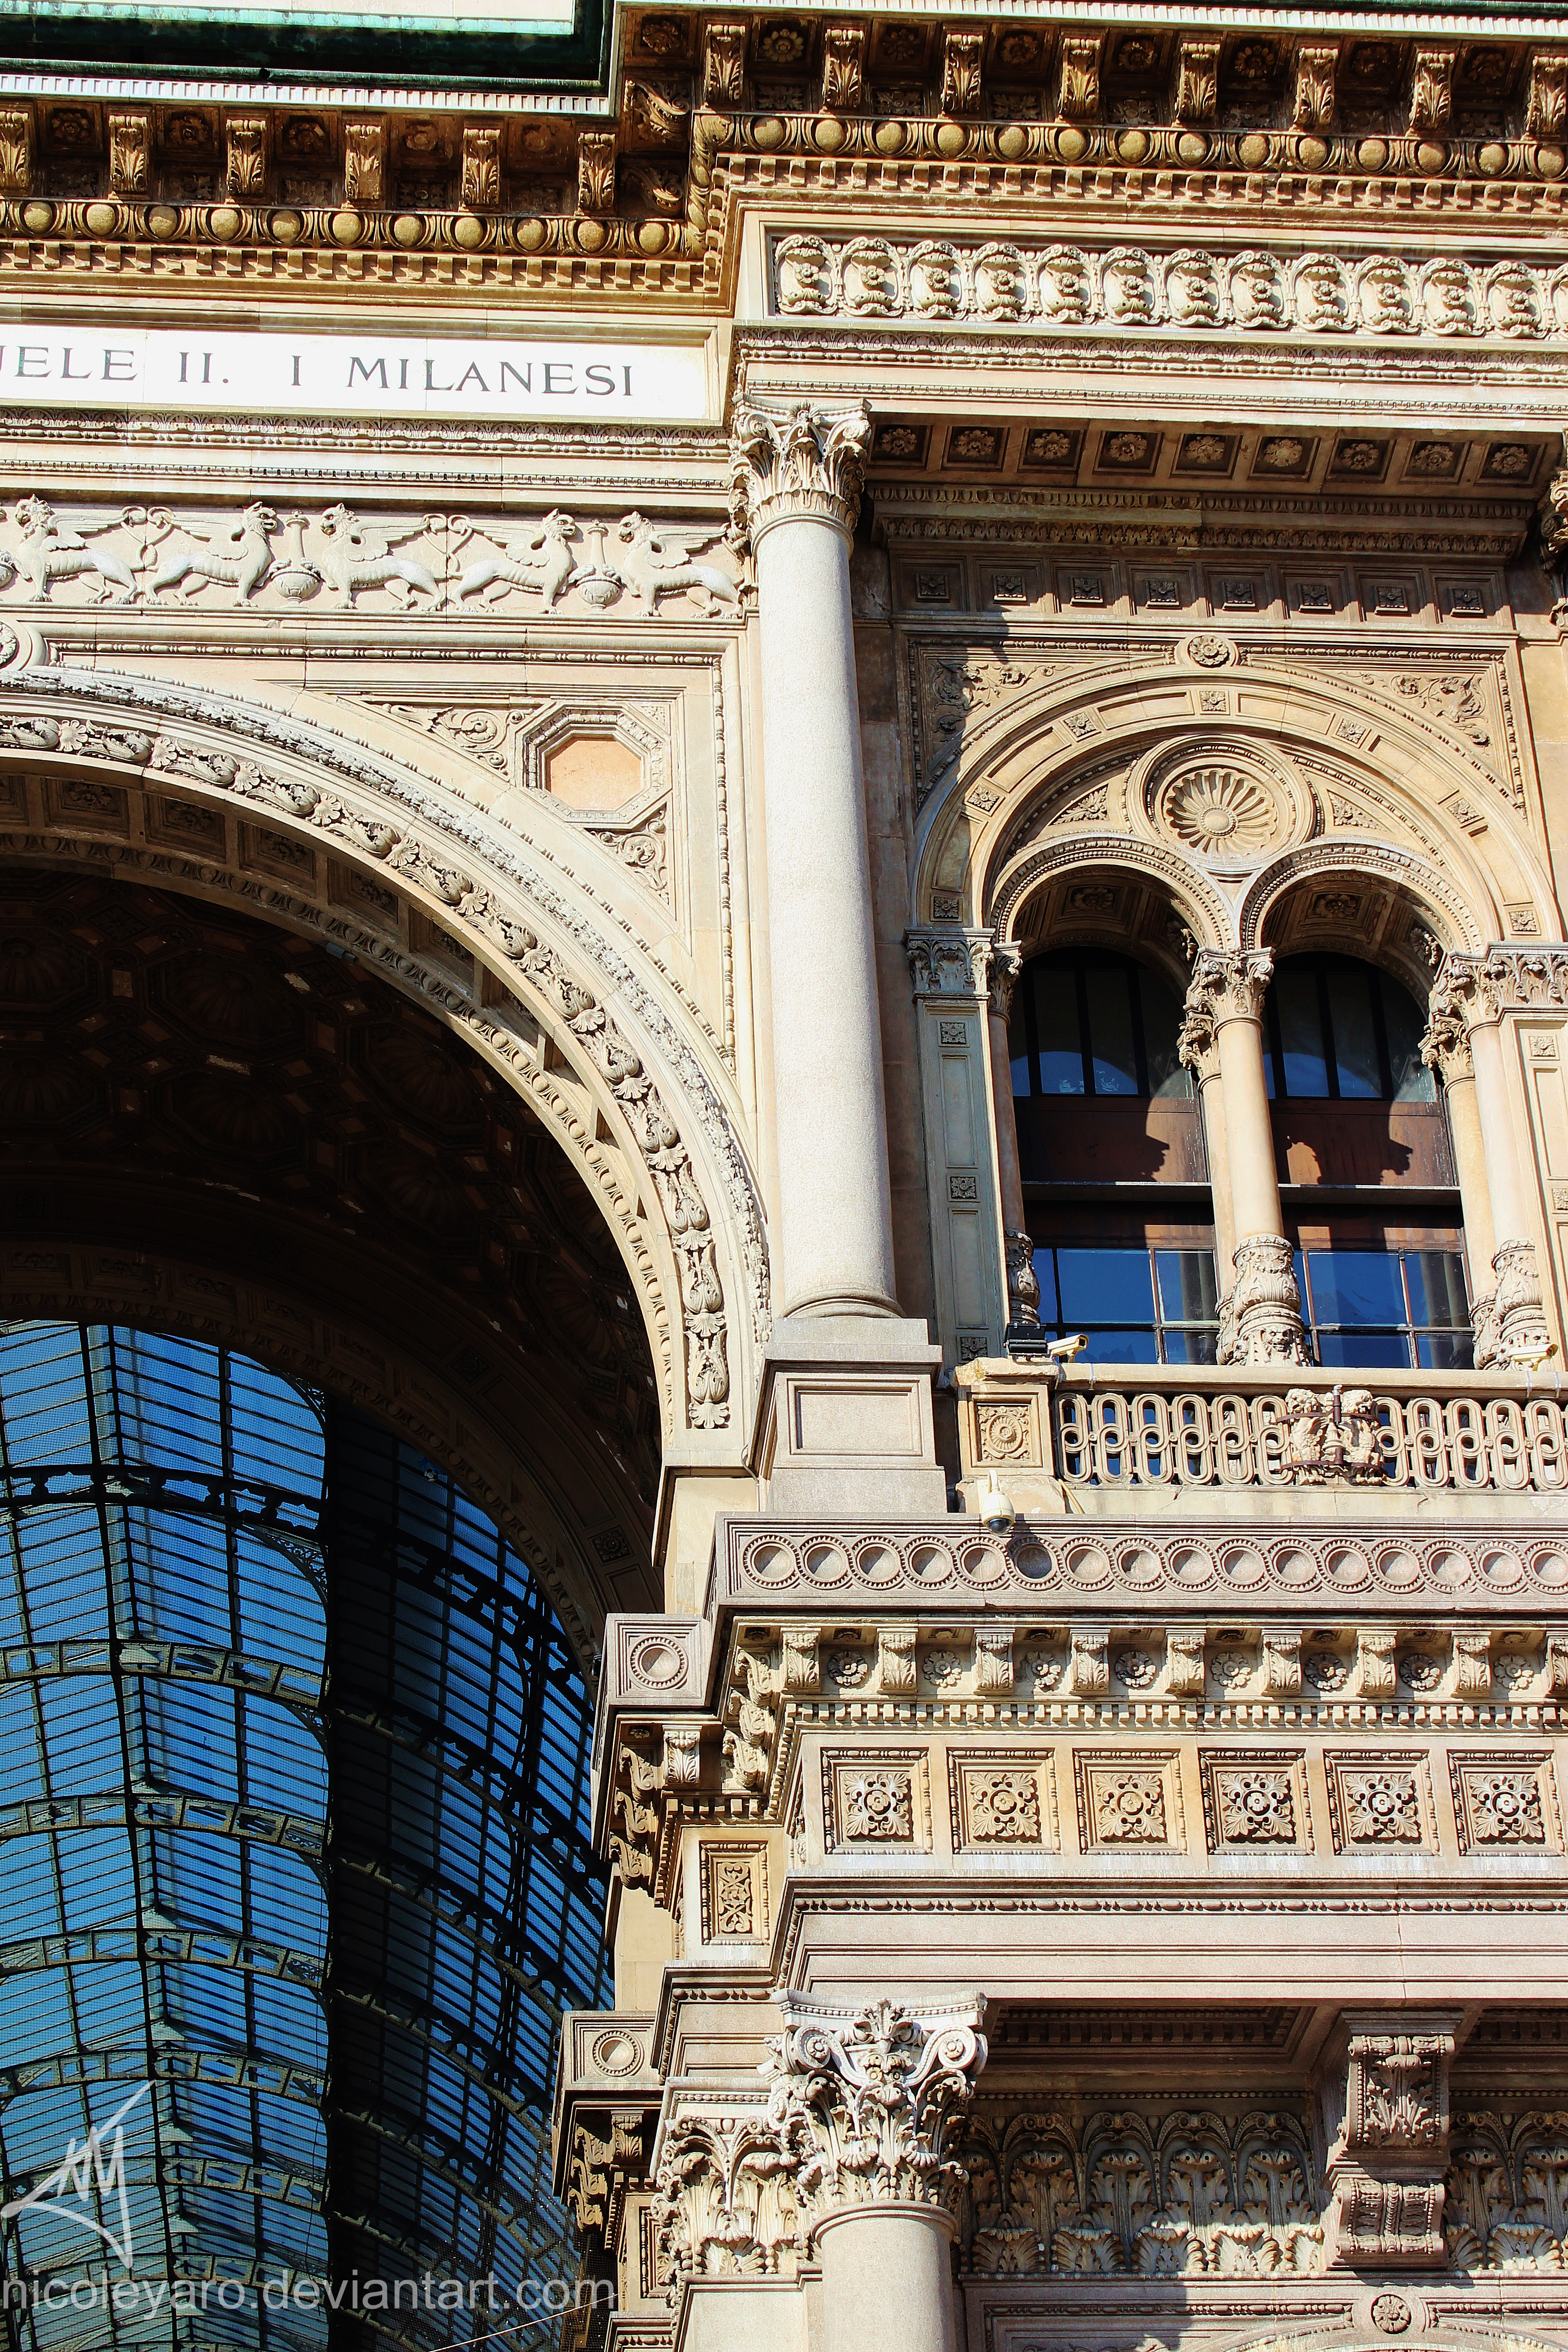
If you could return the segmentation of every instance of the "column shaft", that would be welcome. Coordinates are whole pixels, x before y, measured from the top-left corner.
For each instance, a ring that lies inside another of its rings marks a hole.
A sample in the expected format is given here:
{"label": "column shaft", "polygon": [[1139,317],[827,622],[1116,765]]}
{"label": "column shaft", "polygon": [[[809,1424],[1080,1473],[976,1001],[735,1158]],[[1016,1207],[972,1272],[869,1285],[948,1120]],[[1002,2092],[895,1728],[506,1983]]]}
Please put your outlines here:
{"label": "column shaft", "polygon": [[988,1034],[990,1074],[1003,1233],[1009,1328],[1038,1328],[1039,1287],[1033,1263],[1033,1244],[1027,1230],[1011,1075],[1009,1024],[1012,996],[1022,963],[1016,948],[994,950],[988,986]]}
{"label": "column shaft", "polygon": [[[1188,995],[1183,1054],[1191,1065],[1201,1058],[1205,1035],[1212,1037],[1222,1098],[1222,1150],[1230,1203],[1229,1247],[1236,1275],[1229,1313],[1222,1320],[1222,1349],[1226,1359],[1249,1364],[1307,1361],[1291,1248],[1284,1231],[1263,1058],[1262,1004],[1273,959],[1267,950],[1225,954],[1208,950],[1200,953]],[[1216,1243],[1224,1230],[1220,1209],[1215,1205]],[[1217,1200],[1221,1187],[1211,1156],[1211,1175]]]}
{"label": "column shaft", "polygon": [[823,2290],[824,2352],[956,2352],[954,2294],[950,2270],[953,2223],[945,2210],[913,2204],[852,2209],[820,2226],[818,2236]]}
{"label": "column shaft", "polygon": [[1456,1010],[1440,1006],[1432,1008],[1420,1050],[1426,1065],[1440,1071],[1458,1186],[1469,1266],[1474,1367],[1484,1370],[1495,1362],[1497,1350],[1496,1280],[1493,1263],[1497,1246],[1487,1171],[1485,1137],[1476,1082],[1469,1032]]}
{"label": "column shaft", "polygon": [[848,540],[858,492],[865,421],[797,416],[787,424],[752,417],[742,421],[736,461],[755,549],[760,622],[763,756],[768,884],[782,1312],[813,1316],[896,1314],[883,1071],[849,588]]}
{"label": "column shaft", "polygon": [[1542,1360],[1549,1349],[1529,1206],[1521,1174],[1507,1082],[1500,1024],[1496,1019],[1478,1022],[1469,1030],[1477,1115],[1480,1129],[1493,1229],[1497,1361],[1505,1366]]}

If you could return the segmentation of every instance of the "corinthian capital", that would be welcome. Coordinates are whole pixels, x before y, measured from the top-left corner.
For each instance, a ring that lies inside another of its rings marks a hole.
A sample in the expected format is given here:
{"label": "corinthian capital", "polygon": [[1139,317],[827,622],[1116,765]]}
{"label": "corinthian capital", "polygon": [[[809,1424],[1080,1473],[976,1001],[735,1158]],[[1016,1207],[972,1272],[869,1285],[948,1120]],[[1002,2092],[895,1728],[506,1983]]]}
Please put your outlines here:
{"label": "corinthian capital", "polygon": [[1265,992],[1273,973],[1273,957],[1270,950],[1225,951],[1203,948],[1198,951],[1185,1001],[1186,1022],[1192,1026],[1191,1045],[1195,1054],[1205,1028],[1210,1034],[1228,1020],[1238,1019],[1261,1020]]}
{"label": "corinthian capital", "polygon": [[785,417],[746,409],[736,416],[731,445],[731,509],[736,530],[755,543],[773,524],[804,518],[828,521],[848,537],[853,532],[858,509],[871,420],[865,404],[847,410],[816,410],[802,404]]}
{"label": "corinthian capital", "polygon": [[1430,1003],[1428,1024],[1419,1044],[1423,1065],[1438,1070],[1446,1086],[1473,1076],[1473,1063],[1468,1027],[1456,1006],[1447,1002],[1440,1003],[1435,991]]}
{"label": "corinthian capital", "polygon": [[770,2043],[768,2117],[782,2147],[800,2150],[804,2159],[795,2181],[806,2231],[837,2210],[879,2201],[946,2204],[963,2180],[963,2171],[943,2154],[951,2127],[968,2109],[987,2048],[978,2030],[984,2011],[983,2000],[936,2015],[921,2017],[886,2000],[858,2013],[809,2007],[784,1998],[785,2032]]}

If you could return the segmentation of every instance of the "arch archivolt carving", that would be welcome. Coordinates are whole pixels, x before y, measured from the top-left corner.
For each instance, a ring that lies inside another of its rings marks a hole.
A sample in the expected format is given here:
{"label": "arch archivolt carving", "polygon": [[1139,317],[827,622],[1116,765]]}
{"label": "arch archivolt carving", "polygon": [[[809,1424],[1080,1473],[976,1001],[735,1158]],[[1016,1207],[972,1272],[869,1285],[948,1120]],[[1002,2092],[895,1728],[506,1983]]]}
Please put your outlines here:
{"label": "arch archivolt carving", "polygon": [[[658,973],[644,973],[572,903],[568,877],[545,877],[468,813],[443,808],[419,778],[239,700],[141,677],[0,666],[0,771],[12,781],[0,844],[11,856],[126,863],[172,886],[239,898],[254,909],[348,947],[438,1013],[530,1100],[599,1200],[633,1278],[662,1380],[664,1432],[724,1459],[745,1439],[758,1354],[769,1323],[768,1255],[761,1201],[714,1055],[664,1003]],[[27,649],[7,629],[0,665]]]}
{"label": "arch archivolt carving", "polygon": [[1224,899],[1190,864],[1171,849],[1110,834],[1076,835],[1030,850],[1006,871],[986,914],[999,942],[1018,940],[1028,906],[1050,879],[1071,871],[1119,869],[1151,878],[1169,891],[1177,914],[1185,919],[1199,946],[1227,945],[1232,916]]}
{"label": "arch archivolt carving", "polygon": [[1373,877],[1415,901],[1431,923],[1438,948],[1468,948],[1473,951],[1485,945],[1484,929],[1464,893],[1430,864],[1387,842],[1329,840],[1300,846],[1274,860],[1249,886],[1236,914],[1237,944],[1247,949],[1260,945],[1269,913],[1288,893],[1313,877],[1341,876],[1352,880]]}
{"label": "arch archivolt carving", "polygon": [[1498,714],[1468,680],[1436,675],[1362,681],[1313,670],[1211,634],[1158,649],[1111,673],[1098,662],[1028,661],[1029,647],[1009,646],[1005,661],[970,660],[963,675],[977,679],[920,822],[915,920],[992,923],[1016,933],[1026,893],[1064,865],[1108,862],[1107,833],[1119,833],[1119,862],[1162,876],[1205,944],[1237,944],[1241,907],[1278,859],[1334,842],[1331,865],[1398,876],[1433,911],[1436,929],[1455,937],[1557,936],[1561,920],[1545,863],[1529,827],[1526,782],[1493,747]]}

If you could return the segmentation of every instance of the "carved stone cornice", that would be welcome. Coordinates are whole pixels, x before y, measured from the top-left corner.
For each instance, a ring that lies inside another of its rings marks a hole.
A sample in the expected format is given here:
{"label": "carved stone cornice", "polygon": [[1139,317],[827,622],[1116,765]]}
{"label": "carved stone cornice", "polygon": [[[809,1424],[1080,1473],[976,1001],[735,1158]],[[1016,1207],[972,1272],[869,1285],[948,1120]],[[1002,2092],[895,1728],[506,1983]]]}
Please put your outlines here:
{"label": "carved stone cornice", "polygon": [[737,415],[731,439],[731,514],[736,534],[755,545],[767,531],[781,523],[803,520],[827,522],[848,538],[854,534],[872,422],[865,403],[847,409],[816,409],[802,404],[784,417],[749,408]]}
{"label": "carved stone cornice", "polygon": [[1184,1038],[1191,1022],[1194,1051],[1205,1029],[1215,1034],[1226,1022],[1237,1020],[1261,1022],[1266,991],[1274,972],[1272,950],[1222,950],[1205,948],[1198,951],[1185,1001]]}

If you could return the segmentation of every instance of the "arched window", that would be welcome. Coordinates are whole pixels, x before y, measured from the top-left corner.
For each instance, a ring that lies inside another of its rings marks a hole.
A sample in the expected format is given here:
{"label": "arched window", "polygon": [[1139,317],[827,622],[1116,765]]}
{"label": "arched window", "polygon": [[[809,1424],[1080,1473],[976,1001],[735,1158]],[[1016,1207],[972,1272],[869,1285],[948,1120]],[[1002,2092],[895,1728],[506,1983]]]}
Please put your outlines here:
{"label": "arched window", "polygon": [[1192,1082],[1176,1052],[1183,1009],[1175,994],[1144,965],[1109,950],[1083,950],[1048,953],[1031,960],[1021,978],[1014,1002],[1009,1038],[1014,1097],[1163,1099],[1191,1097]]}
{"label": "arched window", "polygon": [[1041,1296],[1040,1320],[1047,1335],[1085,1330],[1091,1357],[1103,1361],[1203,1362],[1214,1360],[1218,1322],[1212,1223],[1199,1109],[1192,1080],[1176,1051],[1183,1010],[1178,993],[1148,965],[1107,949],[1049,951],[1028,961],[1015,993],[1009,1045],[1020,1162]]}
{"label": "arched window", "polygon": [[1387,973],[1356,958],[1336,954],[1308,954],[1281,959],[1266,999],[1266,1078],[1274,1099],[1436,1103],[1435,1074],[1422,1063],[1419,1045],[1426,1021],[1413,995]]}

